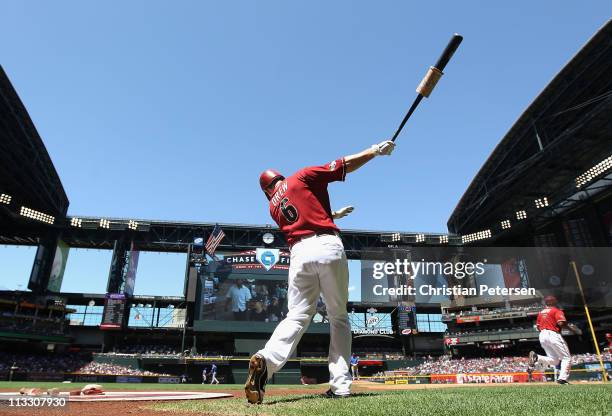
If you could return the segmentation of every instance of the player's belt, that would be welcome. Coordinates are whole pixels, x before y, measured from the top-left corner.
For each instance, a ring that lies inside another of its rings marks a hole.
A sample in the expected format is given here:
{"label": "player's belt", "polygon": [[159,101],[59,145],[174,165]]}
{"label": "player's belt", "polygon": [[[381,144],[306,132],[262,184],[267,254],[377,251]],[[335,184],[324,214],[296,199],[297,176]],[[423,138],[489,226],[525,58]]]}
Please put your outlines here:
{"label": "player's belt", "polygon": [[290,248],[292,247],[299,242],[303,241],[303,240],[319,236],[330,235],[334,235],[338,237],[340,237],[340,233],[334,230],[330,230],[328,231],[314,232],[301,237],[290,246]]}

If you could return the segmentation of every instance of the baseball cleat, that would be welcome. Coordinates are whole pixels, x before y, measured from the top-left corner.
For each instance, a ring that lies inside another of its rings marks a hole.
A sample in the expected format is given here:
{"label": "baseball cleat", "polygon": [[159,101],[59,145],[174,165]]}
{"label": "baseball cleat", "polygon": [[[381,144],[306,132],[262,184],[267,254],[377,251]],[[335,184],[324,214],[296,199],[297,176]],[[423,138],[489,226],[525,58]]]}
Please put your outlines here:
{"label": "baseball cleat", "polygon": [[534,351],[530,351],[529,353],[529,357],[528,366],[532,368],[535,367],[536,364],[538,360],[538,354]]}
{"label": "baseball cleat", "polygon": [[557,379],[557,384],[564,385],[569,385],[570,383],[566,380],[559,379],[558,381]]}
{"label": "baseball cleat", "polygon": [[328,398],[334,399],[343,398],[347,398],[351,395],[349,394],[342,395],[336,394],[330,389],[328,389],[324,394],[325,397]]}
{"label": "baseball cleat", "polygon": [[249,365],[249,370],[247,380],[245,384],[245,394],[248,402],[252,404],[261,404],[263,400],[265,392],[265,384],[266,386],[268,376],[265,358],[259,354],[255,354],[250,358]]}

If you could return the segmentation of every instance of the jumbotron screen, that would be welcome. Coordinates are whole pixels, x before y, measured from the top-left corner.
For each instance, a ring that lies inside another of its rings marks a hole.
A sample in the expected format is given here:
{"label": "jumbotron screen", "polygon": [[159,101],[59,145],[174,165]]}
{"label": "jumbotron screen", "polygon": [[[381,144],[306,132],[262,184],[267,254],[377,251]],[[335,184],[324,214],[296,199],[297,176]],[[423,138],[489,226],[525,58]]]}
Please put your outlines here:
{"label": "jumbotron screen", "polygon": [[200,295],[199,319],[206,320],[252,321],[267,322],[275,322],[281,320],[287,314],[287,283],[285,279],[274,280],[255,276],[239,276],[233,275],[223,278],[206,278],[201,280],[202,288]]}
{"label": "jumbotron screen", "polygon": [[[218,261],[201,268],[199,273],[198,294],[195,320],[249,321],[256,322],[276,322],[285,318],[288,308],[287,303],[289,252],[271,249],[258,249],[238,253],[226,254]],[[361,287],[360,283],[361,275],[359,260],[350,260],[349,265],[349,301],[360,302]],[[320,296],[318,301],[314,322],[326,322],[325,304]]]}

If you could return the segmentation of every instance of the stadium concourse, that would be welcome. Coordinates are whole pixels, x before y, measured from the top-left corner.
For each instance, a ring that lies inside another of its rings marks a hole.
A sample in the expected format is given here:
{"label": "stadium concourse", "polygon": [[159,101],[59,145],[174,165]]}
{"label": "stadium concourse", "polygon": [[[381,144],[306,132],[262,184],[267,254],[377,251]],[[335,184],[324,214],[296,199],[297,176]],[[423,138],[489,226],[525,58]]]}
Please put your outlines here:
{"label": "stadium concourse", "polygon": [[[478,247],[487,246],[489,278],[508,288],[534,289],[527,295],[389,296],[384,303],[371,299],[365,289],[360,299],[349,302],[348,309],[360,377],[377,382],[413,384],[507,382],[554,379],[554,368],[545,374],[526,370],[529,350],[541,351],[534,323],[544,296],[554,294],[564,306],[567,319],[581,327],[583,335],[564,333],[572,355],[572,378],[581,381],[602,380],[612,365],[610,358],[612,290],[609,249],[612,244],[612,105],[611,25],[610,21],[591,38],[525,110],[481,168],[448,220],[448,234],[373,230],[343,230],[342,238],[354,272],[371,272],[373,260],[391,261],[406,253],[430,255],[439,260],[471,259]],[[213,370],[223,385],[244,382],[248,354],[260,348],[279,320],[286,316],[288,247],[279,229],[266,225],[215,224],[116,218],[67,216],[69,200],[42,140],[4,70],[0,69],[0,217],[0,244],[38,247],[26,291],[0,291],[0,379],[25,382],[201,384]],[[324,302],[319,303],[314,320],[286,367],[274,375],[271,384],[306,384],[328,382],[327,357],[329,330]],[[138,252],[182,252],[186,254],[184,296],[136,296],[133,292]],[[67,293],[61,291],[61,276],[68,249],[90,248],[113,251],[105,293]],[[202,243],[219,227],[225,234],[218,248],[219,259],[207,258]],[[437,275],[427,283],[454,287],[459,284],[454,276]],[[398,276],[389,276],[387,283],[402,281]],[[533,249],[509,255],[522,246]],[[241,307],[237,292],[247,299]],[[590,306],[590,317],[585,315],[585,302]],[[579,272],[588,278],[578,283]]]}

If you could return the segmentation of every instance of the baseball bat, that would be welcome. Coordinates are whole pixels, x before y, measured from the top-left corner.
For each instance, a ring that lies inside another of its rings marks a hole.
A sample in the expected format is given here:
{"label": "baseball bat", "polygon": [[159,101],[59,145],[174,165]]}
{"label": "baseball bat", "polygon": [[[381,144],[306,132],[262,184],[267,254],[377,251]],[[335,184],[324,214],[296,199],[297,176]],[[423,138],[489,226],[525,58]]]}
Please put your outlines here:
{"label": "baseball bat", "polygon": [[458,34],[454,34],[435,65],[430,67],[427,73],[419,85],[416,90],[418,94],[395,133],[391,139],[394,143],[404,126],[423,98],[424,97],[429,97],[435,86],[443,74],[444,69],[464,38]]}

